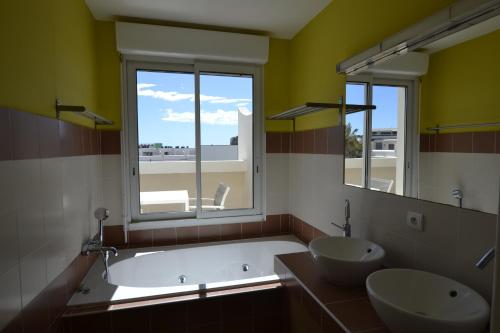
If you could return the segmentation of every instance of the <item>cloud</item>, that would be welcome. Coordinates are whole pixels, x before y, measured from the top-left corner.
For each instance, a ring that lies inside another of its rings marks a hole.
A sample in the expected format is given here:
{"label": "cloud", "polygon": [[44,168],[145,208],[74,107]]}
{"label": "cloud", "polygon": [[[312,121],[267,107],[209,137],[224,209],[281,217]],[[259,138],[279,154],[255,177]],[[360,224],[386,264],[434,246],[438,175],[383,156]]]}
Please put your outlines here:
{"label": "cloud", "polygon": [[180,93],[173,91],[166,91],[147,89],[140,89],[138,84],[138,96],[146,96],[164,100],[170,102],[175,102],[185,100],[189,100],[193,101],[194,97],[193,94],[188,94]]}
{"label": "cloud", "polygon": [[144,83],[138,83],[137,86],[138,91],[139,91],[146,88],[150,88],[156,86],[156,84]]}
{"label": "cloud", "polygon": [[[175,102],[179,101],[188,100],[194,103],[194,94],[190,93],[181,93],[174,91],[167,91],[148,89],[156,86],[155,84],[143,83],[138,83],[137,86],[137,92],[138,96],[145,96],[164,100],[170,102]],[[229,104],[244,103],[248,104],[252,99],[240,98],[230,98],[218,96],[213,96],[200,94],[200,102],[207,102],[213,104]]]}
{"label": "cloud", "polygon": [[219,109],[215,112],[206,112],[202,111],[200,115],[201,122],[206,124],[215,125],[238,125],[238,111],[226,111]]}
{"label": "cloud", "polygon": [[162,120],[172,122],[190,123],[195,121],[195,116],[194,112],[176,112],[171,109],[167,109],[166,112],[165,116],[161,118]]}
{"label": "cloud", "polygon": [[[219,109],[214,112],[207,112],[201,109],[200,117],[201,123],[205,124],[214,125],[238,125],[238,111],[227,111]],[[195,116],[194,112],[176,112],[171,109],[167,109],[165,116],[160,119],[171,122],[192,123],[195,121]]]}
{"label": "cloud", "polygon": [[200,101],[203,102],[208,102],[214,104],[232,104],[241,103],[243,102],[247,104],[251,101],[251,99],[241,98],[230,98],[217,96],[201,95],[200,96]]}

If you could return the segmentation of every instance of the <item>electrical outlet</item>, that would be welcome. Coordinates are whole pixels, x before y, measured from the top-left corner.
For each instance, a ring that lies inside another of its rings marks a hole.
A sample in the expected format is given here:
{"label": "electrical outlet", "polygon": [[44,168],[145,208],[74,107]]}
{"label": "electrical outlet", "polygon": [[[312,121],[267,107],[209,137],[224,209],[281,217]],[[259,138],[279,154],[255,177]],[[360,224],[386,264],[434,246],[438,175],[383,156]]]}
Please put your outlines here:
{"label": "electrical outlet", "polygon": [[424,230],[423,216],[421,213],[413,212],[408,212],[407,215],[406,223],[409,227],[418,231],[423,232]]}

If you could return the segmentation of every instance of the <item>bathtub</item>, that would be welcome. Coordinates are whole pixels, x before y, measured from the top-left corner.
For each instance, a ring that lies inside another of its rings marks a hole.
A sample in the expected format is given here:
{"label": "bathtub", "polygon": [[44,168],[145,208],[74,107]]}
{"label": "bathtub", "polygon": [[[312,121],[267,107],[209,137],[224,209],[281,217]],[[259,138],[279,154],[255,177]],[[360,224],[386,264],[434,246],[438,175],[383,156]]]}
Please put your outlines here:
{"label": "bathtub", "polygon": [[67,306],[76,306],[100,303],[121,303],[150,297],[171,296],[198,292],[206,290],[220,289],[278,281],[278,277],[274,272],[274,255],[307,251],[307,247],[291,235],[282,236],[178,246],[172,246],[121,250],[118,257],[110,258],[109,277],[109,284],[103,278],[104,266],[100,258],[96,261],[82,282],[80,290],[73,295]]}

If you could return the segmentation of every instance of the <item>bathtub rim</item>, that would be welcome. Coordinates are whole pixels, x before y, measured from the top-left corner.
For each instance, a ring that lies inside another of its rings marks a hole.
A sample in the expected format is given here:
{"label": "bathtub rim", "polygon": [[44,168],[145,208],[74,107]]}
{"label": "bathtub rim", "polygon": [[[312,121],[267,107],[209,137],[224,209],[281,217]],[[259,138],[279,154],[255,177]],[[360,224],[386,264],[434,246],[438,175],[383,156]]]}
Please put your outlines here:
{"label": "bathtub rim", "polygon": [[[88,313],[94,308],[99,309],[101,313],[103,308],[136,303],[148,303],[153,301],[166,302],[177,297],[191,299],[203,298],[203,295],[214,293],[222,293],[225,295],[236,293],[241,289],[249,288],[254,291],[259,290],[265,290],[270,288],[275,288],[277,284],[281,285],[279,277],[275,271],[275,278],[269,280],[243,284],[237,284],[215,288],[198,290],[180,291],[181,292],[127,298],[123,299],[89,302],[83,303],[79,302],[75,303],[72,302],[78,293],[76,290],[66,305],[66,308],[69,313],[80,313],[82,309],[84,313]],[[163,246],[134,248],[123,249],[119,253],[132,254],[139,252],[156,252],[176,249],[186,249],[198,247],[217,246],[217,245],[249,243],[267,241],[290,241],[298,243],[304,246],[304,252],[308,251],[306,244],[292,234],[262,237],[201,243]],[[95,262],[82,281],[81,286],[85,286],[84,282],[92,275],[97,274],[100,270],[104,270],[104,266],[99,257]],[[121,261],[128,259],[132,257],[123,255],[117,257],[111,258],[110,266]],[[117,286],[110,284],[110,289]],[[223,292],[228,290],[228,294]]]}
{"label": "bathtub rim", "polygon": [[209,291],[188,292],[184,293],[149,296],[141,298],[126,299],[106,302],[99,302],[86,304],[72,305],[67,306],[62,316],[63,318],[103,313],[104,312],[124,310],[172,303],[193,301],[240,294],[263,291],[285,287],[284,282],[278,278],[276,281],[268,281],[254,284],[236,285],[231,287],[209,289]]}

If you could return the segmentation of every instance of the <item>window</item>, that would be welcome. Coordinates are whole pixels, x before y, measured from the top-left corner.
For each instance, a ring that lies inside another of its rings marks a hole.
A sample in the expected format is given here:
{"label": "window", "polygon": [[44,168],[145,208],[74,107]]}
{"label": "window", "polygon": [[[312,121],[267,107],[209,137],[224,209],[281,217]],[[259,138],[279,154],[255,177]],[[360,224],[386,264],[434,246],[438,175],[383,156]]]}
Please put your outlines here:
{"label": "window", "polygon": [[127,62],[127,74],[128,142],[128,159],[131,216],[133,221],[227,217],[262,214],[261,191],[261,145],[262,127],[260,119],[260,68],[255,66],[218,65],[212,64],[176,65],[149,63]]}
{"label": "window", "polygon": [[376,106],[375,110],[361,111],[347,114],[345,120],[345,163],[344,174],[345,184],[357,186],[390,193],[410,195],[412,189],[411,170],[413,151],[409,143],[412,138],[407,135],[408,130],[412,133],[416,132],[412,115],[412,106],[409,102],[412,98],[414,91],[414,85],[412,81],[372,79],[348,82],[346,88],[346,99],[348,104],[372,104]]}
{"label": "window", "polygon": [[[346,115],[345,124],[345,169],[344,176],[346,184],[362,187],[364,183],[364,163],[365,145],[366,141],[365,136],[365,122],[366,112],[362,111],[362,112],[351,113]],[[346,88],[346,103],[351,104],[366,104],[367,83],[349,83]]]}

